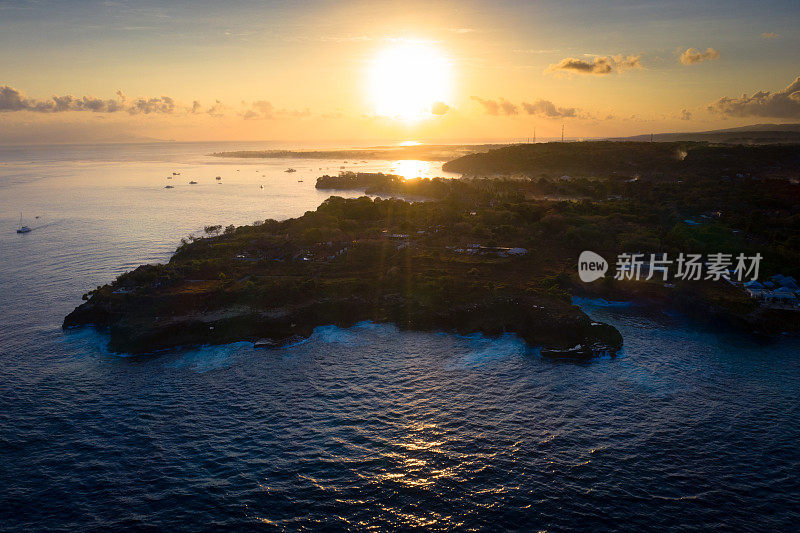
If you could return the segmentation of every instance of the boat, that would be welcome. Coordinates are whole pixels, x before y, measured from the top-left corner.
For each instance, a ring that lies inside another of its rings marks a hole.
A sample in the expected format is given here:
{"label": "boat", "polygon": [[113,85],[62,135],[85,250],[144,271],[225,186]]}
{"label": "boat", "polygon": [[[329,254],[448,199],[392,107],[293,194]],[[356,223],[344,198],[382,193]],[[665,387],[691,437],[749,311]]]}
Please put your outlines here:
{"label": "boat", "polygon": [[221,176],[217,176],[215,179],[218,181],[220,181],[222,179]]}
{"label": "boat", "polygon": [[592,351],[579,344],[573,347],[567,348],[554,348],[542,347],[540,353],[542,356],[555,359],[576,360],[585,360],[590,359],[593,355]]}
{"label": "boat", "polygon": [[261,186],[260,184],[260,189],[264,189],[263,183]]}
{"label": "boat", "polygon": [[171,179],[174,177],[172,176],[167,176],[167,179]]}
{"label": "boat", "polygon": [[303,182],[302,178],[301,180],[298,180],[298,183],[303,183]]}
{"label": "boat", "polygon": [[291,173],[296,172],[296,169],[290,168],[289,168],[284,172]]}
{"label": "boat", "polygon": [[177,176],[180,175],[180,172],[173,172],[172,174],[173,176]]}
{"label": "boat", "polygon": [[193,180],[188,183],[190,184],[196,184],[199,182],[195,181],[193,181]]}
{"label": "boat", "polygon": [[16,233],[22,234],[31,232],[32,230],[30,227],[22,224],[22,214],[20,214],[20,221],[18,229],[17,228]]}
{"label": "boat", "polygon": [[171,185],[167,185],[163,188],[168,189],[172,189],[175,187]]}

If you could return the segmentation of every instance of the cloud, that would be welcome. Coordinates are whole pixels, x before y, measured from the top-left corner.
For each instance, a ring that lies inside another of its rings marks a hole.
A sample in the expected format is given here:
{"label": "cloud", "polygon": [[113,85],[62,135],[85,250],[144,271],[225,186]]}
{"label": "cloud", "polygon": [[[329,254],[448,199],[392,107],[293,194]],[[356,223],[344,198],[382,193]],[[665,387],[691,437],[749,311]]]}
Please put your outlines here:
{"label": "cloud", "polygon": [[777,33],[773,32],[765,32],[761,34],[761,37],[765,39],[776,39],[780,36]]}
{"label": "cloud", "polygon": [[439,101],[434,103],[431,107],[431,113],[435,115],[444,115],[450,110],[450,106],[449,106],[443,102]]}
{"label": "cloud", "polygon": [[26,97],[21,91],[9,86],[0,86],[0,112],[28,111],[42,113],[55,113],[69,111],[86,111],[110,113],[123,110],[124,106],[124,100],[103,100],[92,96],[76,97],[71,95],[55,96],[48,100],[37,100]]}
{"label": "cloud", "polygon": [[76,97],[71,95],[53,96],[49,99],[41,100],[26,97],[21,91],[9,86],[0,86],[0,112],[26,111],[40,113],[58,113],[71,111],[75,112],[84,111],[99,113],[107,113],[126,112],[132,115],[141,114],[171,114],[183,110],[178,106],[173,98],[166,96],[129,100],[122,91],[116,91],[117,99],[102,99],[91,96]]}
{"label": "cloud", "polygon": [[642,54],[625,56],[621,55],[611,56],[596,56],[591,59],[582,59],[569,57],[562,59],[559,63],[551,64],[545,69],[544,73],[572,73],[592,75],[605,75],[617,72],[622,72],[630,70],[642,69],[641,60]]}
{"label": "cloud", "polygon": [[800,75],[785,88],[773,93],[769,91],[758,91],[749,96],[745,94],[738,98],[722,97],[706,107],[711,112],[734,117],[759,117],[788,118],[795,119],[800,118]]}
{"label": "cloud", "polygon": [[549,100],[540,99],[536,100],[532,103],[526,102],[522,102],[519,106],[503,98],[495,100],[481,98],[473,95],[471,98],[480,104],[486,113],[492,115],[519,115],[520,109],[529,115],[541,116],[547,118],[592,118],[589,114],[574,107],[559,107]]}
{"label": "cloud", "polygon": [[138,98],[131,103],[127,110],[131,114],[149,114],[153,113],[172,114],[176,109],[176,103],[171,97],[165,96],[152,98]]}
{"label": "cloud", "polygon": [[569,108],[557,107],[551,101],[540,99],[532,103],[523,102],[522,106],[526,113],[530,115],[539,115],[551,118],[574,118],[577,116],[577,112],[576,108]]}
{"label": "cloud", "polygon": [[714,60],[720,57],[720,53],[714,48],[707,48],[705,52],[701,52],[693,48],[689,48],[680,55],[680,62],[686,65],[691,65],[706,61]]}
{"label": "cloud", "polygon": [[0,111],[18,111],[28,109],[28,103],[16,89],[8,86],[0,86]]}
{"label": "cloud", "polygon": [[[199,101],[193,100],[191,105],[182,105],[170,96],[128,98],[120,89],[115,92],[116,99],[103,99],[91,96],[76,97],[71,95],[53,96],[48,99],[40,99],[30,98],[15,88],[6,85],[0,87],[0,113],[9,112],[57,113],[68,112],[90,112],[98,114],[125,113],[132,115],[196,115],[202,113],[216,118],[226,116],[232,109],[219,100],[207,107],[202,106]],[[258,100],[249,104],[242,102],[244,110],[238,115],[245,119],[268,119],[280,117],[294,117],[299,118],[311,116],[309,109],[299,110],[277,109],[267,100]],[[450,108],[442,103],[436,109],[443,115]]]}
{"label": "cloud", "polygon": [[221,101],[217,99],[214,104],[211,105],[205,112],[212,117],[217,118],[224,116],[224,114],[226,107]]}
{"label": "cloud", "polygon": [[680,113],[680,118],[681,120],[685,120],[687,121],[692,119],[692,113],[686,109],[682,109]]}
{"label": "cloud", "polygon": [[[270,101],[262,100],[251,102],[248,109],[238,114],[246,120],[255,119],[271,119],[283,117],[306,117],[312,115],[308,109],[302,110],[298,110],[276,109]],[[247,103],[243,102],[244,106]]]}
{"label": "cloud", "polygon": [[514,104],[502,98],[498,100],[483,99],[473,95],[471,98],[481,104],[486,112],[491,115],[518,115],[518,107]]}

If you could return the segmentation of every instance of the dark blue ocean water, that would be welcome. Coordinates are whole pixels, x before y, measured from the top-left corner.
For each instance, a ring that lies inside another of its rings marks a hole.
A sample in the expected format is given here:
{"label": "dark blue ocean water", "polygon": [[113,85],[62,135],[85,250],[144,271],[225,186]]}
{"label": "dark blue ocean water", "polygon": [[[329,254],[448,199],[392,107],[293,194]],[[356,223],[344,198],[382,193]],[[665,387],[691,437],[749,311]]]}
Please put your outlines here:
{"label": "dark blue ocean water", "polygon": [[[633,306],[578,301],[592,317],[618,326],[626,340],[621,356],[582,364],[554,363],[510,335],[496,339],[398,331],[394,326],[365,323],[349,329],[319,327],[308,341],[275,351],[255,350],[247,343],[178,351],[153,357],[122,357],[105,351],[105,336],[90,329],[62,332],[59,323],[86,290],[143,261],[163,260],[198,220],[244,223],[262,211],[313,209],[315,190],[294,194],[287,180],[261,205],[249,199],[246,181],[239,192],[217,193],[213,185],[185,197],[193,209],[165,213],[150,208],[162,187],[136,183],[135,173],[152,170],[133,163],[114,163],[126,181],[118,187],[106,165],[101,169],[111,185],[94,176],[97,162],[68,165],[62,190],[56,177],[10,181],[20,165],[6,171],[2,219],[12,226],[0,239],[0,531],[45,530],[67,531],[153,529],[365,530],[653,530],[798,531],[800,520],[800,339],[787,337],[766,341],[741,333],[698,327],[680,316]],[[14,211],[33,204],[51,206],[51,221],[24,237],[13,234]],[[162,170],[173,169],[187,154],[178,153]],[[230,168],[222,181],[235,181]]]}

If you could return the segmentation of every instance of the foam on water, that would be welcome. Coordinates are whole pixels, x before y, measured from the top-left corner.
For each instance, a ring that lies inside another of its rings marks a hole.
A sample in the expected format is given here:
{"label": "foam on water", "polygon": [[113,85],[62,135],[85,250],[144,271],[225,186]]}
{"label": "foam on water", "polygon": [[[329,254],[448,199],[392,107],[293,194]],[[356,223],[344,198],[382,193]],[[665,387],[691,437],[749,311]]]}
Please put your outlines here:
{"label": "foam on water", "polygon": [[229,367],[240,357],[253,355],[253,343],[245,341],[220,345],[206,345],[183,350],[176,356],[170,357],[163,355],[164,359],[172,359],[165,365],[174,368],[189,368],[201,373],[217,370]]}
{"label": "foam on water", "polygon": [[498,337],[487,336],[477,333],[459,337],[465,341],[467,352],[456,356],[445,368],[449,370],[477,370],[494,364],[507,358],[529,356],[539,356],[539,348],[531,348],[520,338],[516,334],[506,333]]}

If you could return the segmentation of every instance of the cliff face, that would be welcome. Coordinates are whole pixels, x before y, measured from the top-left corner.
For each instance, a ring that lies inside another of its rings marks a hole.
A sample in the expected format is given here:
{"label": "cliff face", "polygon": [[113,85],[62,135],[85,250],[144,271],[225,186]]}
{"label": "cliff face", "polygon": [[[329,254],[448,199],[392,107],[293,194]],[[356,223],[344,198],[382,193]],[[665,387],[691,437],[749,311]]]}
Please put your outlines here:
{"label": "cliff face", "polygon": [[[110,349],[130,353],[148,353],[181,345],[218,344],[244,340],[272,339],[277,345],[288,339],[310,335],[314,327],[329,324],[346,327],[365,320],[393,323],[404,329],[452,331],[464,334],[478,332],[490,335],[514,332],[532,346],[544,346],[554,354],[580,346],[579,357],[589,357],[600,352],[615,352],[622,346],[622,337],[616,329],[608,325],[593,322],[579,309],[562,302],[546,301],[528,296],[512,297],[485,295],[475,301],[455,305],[432,305],[398,294],[384,294],[377,298],[367,298],[356,296],[337,299],[319,298],[278,308],[261,308],[233,303],[217,308],[202,307],[185,301],[180,303],[171,301],[169,295],[116,295],[104,288],[64,318],[64,329],[90,324],[106,328],[110,334]],[[165,315],[159,310],[170,308],[170,314]]]}

